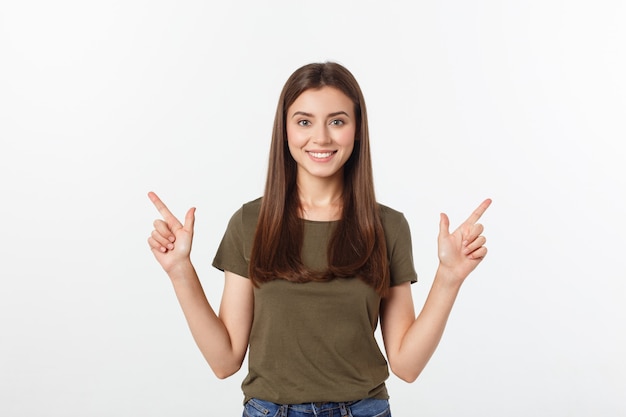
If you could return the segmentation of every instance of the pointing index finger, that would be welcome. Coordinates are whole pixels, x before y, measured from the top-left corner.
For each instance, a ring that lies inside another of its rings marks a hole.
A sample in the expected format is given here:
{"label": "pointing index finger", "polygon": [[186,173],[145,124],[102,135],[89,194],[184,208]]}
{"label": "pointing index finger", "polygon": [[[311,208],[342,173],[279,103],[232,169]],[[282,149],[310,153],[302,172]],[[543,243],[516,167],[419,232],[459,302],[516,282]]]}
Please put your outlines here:
{"label": "pointing index finger", "polygon": [[468,218],[465,222],[467,224],[475,224],[480,218],[491,204],[493,200],[489,199],[486,199],[480,204]]}
{"label": "pointing index finger", "polygon": [[170,226],[174,225],[180,225],[180,223],[158,196],[153,192],[148,192],[148,196],[156,208],[163,217],[163,218]]}

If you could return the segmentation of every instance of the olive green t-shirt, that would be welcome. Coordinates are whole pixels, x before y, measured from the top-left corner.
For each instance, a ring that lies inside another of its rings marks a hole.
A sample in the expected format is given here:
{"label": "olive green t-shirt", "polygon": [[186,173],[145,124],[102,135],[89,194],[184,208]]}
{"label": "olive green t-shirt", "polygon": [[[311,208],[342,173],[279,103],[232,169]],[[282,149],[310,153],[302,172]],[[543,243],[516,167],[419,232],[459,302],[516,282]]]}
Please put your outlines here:
{"label": "olive green t-shirt", "polygon": [[[296,404],[308,402],[339,402],[370,398],[388,399],[388,394],[384,382],[389,376],[387,362],[380,349],[374,335],[378,320],[381,297],[359,278],[347,279],[335,279],[328,282],[294,283],[280,279],[265,283],[254,289],[254,315],[249,342],[248,374],[242,384],[245,400],[256,398],[282,404]],[[247,277],[252,243],[260,208],[261,198],[243,205],[232,217],[213,262],[216,268]],[[379,204],[385,233],[391,276],[391,285],[417,280],[413,262],[410,229],[403,214]],[[304,235],[302,259],[306,266],[315,270],[324,270],[328,264],[326,248],[337,222],[304,221]]]}

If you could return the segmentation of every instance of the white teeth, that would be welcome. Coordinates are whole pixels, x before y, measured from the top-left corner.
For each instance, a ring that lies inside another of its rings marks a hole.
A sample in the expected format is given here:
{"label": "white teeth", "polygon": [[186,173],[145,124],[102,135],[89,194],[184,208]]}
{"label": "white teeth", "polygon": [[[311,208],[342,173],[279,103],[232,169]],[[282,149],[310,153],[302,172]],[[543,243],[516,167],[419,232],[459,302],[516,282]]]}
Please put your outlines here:
{"label": "white teeth", "polygon": [[320,153],[314,152],[310,152],[311,155],[316,158],[325,158],[329,157],[334,153],[330,152]]}

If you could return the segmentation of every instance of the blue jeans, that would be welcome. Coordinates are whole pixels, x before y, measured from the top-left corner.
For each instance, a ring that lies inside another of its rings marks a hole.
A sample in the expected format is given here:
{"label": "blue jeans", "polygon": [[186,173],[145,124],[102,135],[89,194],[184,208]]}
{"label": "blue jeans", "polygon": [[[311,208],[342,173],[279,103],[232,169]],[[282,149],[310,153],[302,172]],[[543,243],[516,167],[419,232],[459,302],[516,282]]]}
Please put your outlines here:
{"label": "blue jeans", "polygon": [[244,407],[243,417],[391,417],[390,409],[388,400],[372,399],[366,399],[357,401],[343,402],[310,403],[291,405],[282,405],[253,398],[248,401]]}

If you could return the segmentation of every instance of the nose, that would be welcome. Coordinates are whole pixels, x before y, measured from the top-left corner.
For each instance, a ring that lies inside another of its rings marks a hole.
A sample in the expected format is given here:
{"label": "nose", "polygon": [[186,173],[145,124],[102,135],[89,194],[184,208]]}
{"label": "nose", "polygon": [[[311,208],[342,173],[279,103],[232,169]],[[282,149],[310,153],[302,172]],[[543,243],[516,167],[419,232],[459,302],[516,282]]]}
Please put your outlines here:
{"label": "nose", "polygon": [[328,144],[332,142],[332,139],[329,131],[326,126],[322,125],[317,128],[313,133],[313,143],[318,144]]}

